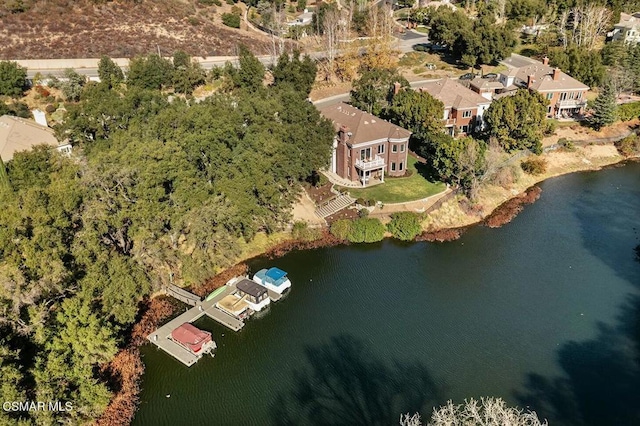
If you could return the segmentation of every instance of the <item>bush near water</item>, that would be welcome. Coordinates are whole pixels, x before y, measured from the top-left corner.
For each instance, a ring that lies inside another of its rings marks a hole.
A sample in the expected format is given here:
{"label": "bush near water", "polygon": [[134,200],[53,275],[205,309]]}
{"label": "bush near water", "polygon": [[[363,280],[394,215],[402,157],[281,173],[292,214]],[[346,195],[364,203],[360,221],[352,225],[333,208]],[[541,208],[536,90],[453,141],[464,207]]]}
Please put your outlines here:
{"label": "bush near water", "polygon": [[401,240],[408,241],[415,239],[416,236],[421,233],[420,217],[416,214],[411,212],[399,212],[391,215],[391,220],[387,227],[388,231],[392,233],[397,238]]}
{"label": "bush near water", "polygon": [[385,227],[378,219],[372,218],[360,218],[353,220],[344,219],[334,222],[331,226],[331,233],[338,238],[356,243],[363,242],[373,242],[380,241],[383,239],[385,231]]}

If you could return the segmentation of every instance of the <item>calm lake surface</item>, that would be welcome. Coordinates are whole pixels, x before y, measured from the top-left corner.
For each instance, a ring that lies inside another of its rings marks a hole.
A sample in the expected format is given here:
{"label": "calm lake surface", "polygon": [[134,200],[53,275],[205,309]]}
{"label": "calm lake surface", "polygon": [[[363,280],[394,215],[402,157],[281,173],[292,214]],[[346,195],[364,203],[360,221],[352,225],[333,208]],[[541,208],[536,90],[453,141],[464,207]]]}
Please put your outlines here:
{"label": "calm lake surface", "polygon": [[276,260],[256,259],[250,263],[252,272],[272,264],[289,272],[293,290],[262,318],[250,320],[237,334],[204,317],[195,324],[212,332],[219,347],[215,358],[207,357],[189,369],[151,345],[141,348],[146,369],[142,384],[141,403],[133,425],[313,425],[364,424],[397,425],[400,413],[420,411],[427,420],[434,405],[488,395],[504,398],[510,405],[528,406],[554,425],[640,425],[640,264],[633,249],[640,244],[640,164],[633,163],[603,171],[568,175],[545,182],[541,198],[503,228],[494,229],[478,226],[468,231],[460,240],[448,243],[402,243],[395,241],[294,252]]}

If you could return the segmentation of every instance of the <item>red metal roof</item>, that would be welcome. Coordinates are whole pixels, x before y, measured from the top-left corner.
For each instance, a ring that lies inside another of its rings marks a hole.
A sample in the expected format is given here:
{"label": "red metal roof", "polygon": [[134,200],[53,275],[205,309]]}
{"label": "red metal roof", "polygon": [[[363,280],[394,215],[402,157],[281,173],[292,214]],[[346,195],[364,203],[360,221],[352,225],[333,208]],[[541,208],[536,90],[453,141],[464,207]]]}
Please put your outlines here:
{"label": "red metal roof", "polygon": [[211,333],[201,330],[189,323],[185,323],[180,326],[172,331],[171,335],[173,339],[185,345],[191,346],[198,345],[212,339],[211,338]]}

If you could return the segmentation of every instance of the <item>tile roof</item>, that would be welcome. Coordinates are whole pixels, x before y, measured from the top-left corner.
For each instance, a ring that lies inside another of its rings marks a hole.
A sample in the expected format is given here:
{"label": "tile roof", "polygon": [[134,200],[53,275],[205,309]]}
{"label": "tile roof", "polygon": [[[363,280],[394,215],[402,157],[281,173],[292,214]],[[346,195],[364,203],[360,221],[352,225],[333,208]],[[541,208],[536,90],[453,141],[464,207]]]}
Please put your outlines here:
{"label": "tile roof", "polygon": [[7,115],[0,116],[0,157],[6,162],[11,160],[15,152],[30,150],[34,145],[45,144],[57,147],[60,145],[54,134],[53,130],[49,128],[36,123],[35,121]]}
{"label": "tile roof", "polygon": [[640,12],[637,12],[633,14],[620,13],[620,22],[614,25],[615,27],[619,27],[631,29],[640,26]]}
{"label": "tile roof", "polygon": [[478,105],[492,102],[461,84],[456,80],[445,78],[443,79],[426,83],[418,90],[427,92],[437,99],[443,102],[445,109],[450,108],[462,109],[477,108]]}
{"label": "tile roof", "polygon": [[479,89],[502,89],[504,86],[500,82],[490,79],[477,77],[471,81],[470,85]]}
{"label": "tile roof", "polygon": [[401,127],[344,103],[340,103],[334,105],[326,106],[319,109],[322,115],[333,122],[337,132],[341,126],[346,126],[352,134],[349,140],[350,145],[355,145],[381,139],[409,139],[411,132]]}

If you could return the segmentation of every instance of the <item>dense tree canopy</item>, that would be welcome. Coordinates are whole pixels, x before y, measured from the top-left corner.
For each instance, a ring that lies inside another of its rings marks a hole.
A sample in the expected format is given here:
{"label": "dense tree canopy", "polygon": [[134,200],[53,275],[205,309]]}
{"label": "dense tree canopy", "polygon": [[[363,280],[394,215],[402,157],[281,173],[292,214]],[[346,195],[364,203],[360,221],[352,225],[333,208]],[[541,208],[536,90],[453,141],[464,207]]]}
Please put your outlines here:
{"label": "dense tree canopy", "polygon": [[529,149],[539,154],[542,148],[541,143],[545,127],[546,107],[547,101],[537,92],[531,92],[525,89],[520,89],[512,96],[507,96],[493,101],[484,116],[491,136],[495,137],[503,148],[508,151],[520,149]]}
{"label": "dense tree canopy", "polygon": [[102,56],[98,64],[98,75],[101,81],[107,85],[110,88],[119,84],[124,80],[124,75],[122,70],[112,59],[107,56]]}
{"label": "dense tree canopy", "polygon": [[616,109],[616,95],[613,83],[608,79],[602,87],[600,92],[594,102],[593,107],[593,114],[591,118],[591,122],[594,127],[599,130],[601,128],[612,124],[617,120]]}
{"label": "dense tree canopy", "polygon": [[0,61],[0,96],[3,95],[15,97],[22,95],[26,87],[26,81],[27,73],[26,69],[22,67],[15,62],[5,61]]}
{"label": "dense tree canopy", "polygon": [[384,110],[389,106],[394,94],[394,84],[399,83],[402,89],[409,87],[409,82],[396,71],[376,68],[363,73],[359,79],[353,82],[353,88],[351,92],[351,105],[375,115],[381,115]]}
{"label": "dense tree canopy", "polygon": [[[121,343],[121,335],[135,320],[141,299],[168,282],[198,284],[235,260],[243,240],[250,240],[258,231],[271,232],[286,226],[300,183],[329,160],[334,128],[284,77],[271,86],[263,85],[264,71],[248,53],[239,70],[222,78],[242,83],[196,104],[175,96],[171,102],[159,90],[148,90],[136,84],[123,85],[87,83],[76,104],[69,105],[62,132],[76,145],[76,157],[68,158],[45,146],[15,155],[0,175],[0,307],[0,396],[5,400],[16,400],[27,394],[31,399],[73,401],[73,412],[0,413],[0,421],[36,421],[42,424],[89,422],[104,410],[112,391],[97,367],[112,358]],[[304,82],[310,79],[294,60],[280,67],[282,75],[296,75]],[[191,65],[190,59],[175,55],[177,70]]]}
{"label": "dense tree canopy", "polygon": [[403,90],[393,96],[390,107],[388,107],[385,112],[384,116],[394,123],[413,132],[415,136],[423,135],[427,133],[435,133],[443,129],[442,118],[444,115],[444,104],[439,100],[435,98],[425,91]]}
{"label": "dense tree canopy", "polygon": [[171,84],[172,76],[173,66],[170,60],[161,57],[156,54],[151,54],[145,57],[140,56],[131,59],[129,63],[129,69],[127,75],[127,85],[134,86],[143,89],[160,89]]}

